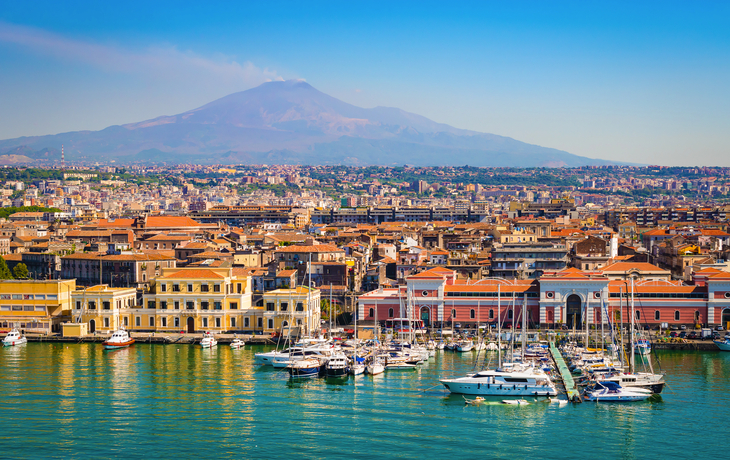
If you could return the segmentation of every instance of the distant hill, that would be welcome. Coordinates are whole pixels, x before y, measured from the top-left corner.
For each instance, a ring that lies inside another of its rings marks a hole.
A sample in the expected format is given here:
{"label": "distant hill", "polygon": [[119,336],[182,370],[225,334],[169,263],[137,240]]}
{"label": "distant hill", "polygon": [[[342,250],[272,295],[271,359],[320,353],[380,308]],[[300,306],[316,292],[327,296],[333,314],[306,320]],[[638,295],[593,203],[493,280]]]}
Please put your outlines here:
{"label": "distant hill", "polygon": [[0,161],[21,158],[32,160],[60,158],[60,145],[65,145],[66,159],[92,161],[115,160],[120,163],[146,162],[191,163],[400,165],[456,165],[526,167],[544,166],[549,167],[613,164],[613,162],[582,157],[558,150],[525,143],[503,136],[458,129],[396,108],[378,107],[367,109],[348,104],[319,91],[304,81],[291,80],[265,83],[253,89],[232,94],[185,113],[94,131],[82,131],[42,136],[18,138],[0,141]]}

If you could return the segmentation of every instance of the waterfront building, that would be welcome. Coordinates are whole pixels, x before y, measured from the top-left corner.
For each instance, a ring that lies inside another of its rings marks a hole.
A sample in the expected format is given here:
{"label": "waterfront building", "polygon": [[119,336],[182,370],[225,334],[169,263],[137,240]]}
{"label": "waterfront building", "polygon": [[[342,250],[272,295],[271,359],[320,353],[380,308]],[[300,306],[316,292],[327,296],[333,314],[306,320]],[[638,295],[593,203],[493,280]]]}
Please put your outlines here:
{"label": "waterfront building", "polygon": [[107,285],[99,285],[90,287],[78,289],[72,292],[72,304],[73,308],[72,317],[74,323],[88,323],[88,333],[101,332],[108,333],[123,327],[129,330],[134,323],[137,292],[136,288],[112,288]]}
{"label": "waterfront building", "polygon": [[0,327],[5,329],[15,327],[27,331],[45,333],[59,331],[61,322],[69,320],[71,312],[71,294],[76,288],[76,281],[72,280],[3,280],[0,284]]}
{"label": "waterfront building", "polygon": [[202,267],[176,268],[163,269],[162,274],[151,283],[149,291],[144,294],[142,306],[136,311],[132,329],[139,329],[166,332],[183,331],[189,332],[210,331],[220,332],[231,331],[263,331],[262,307],[253,307],[251,300],[251,279],[246,270],[228,267],[206,268]]}
{"label": "waterfront building", "polygon": [[304,286],[299,286],[295,288],[285,288],[268,291],[263,294],[264,316],[264,333],[279,333],[286,335],[291,324],[293,334],[299,332],[305,334],[311,333],[319,328],[321,312],[321,290],[308,288]]}
{"label": "waterfront building", "polygon": [[105,284],[111,287],[132,287],[143,289],[147,287],[151,279],[160,274],[162,269],[176,267],[176,260],[173,256],[156,253],[138,253],[110,254],[95,252],[91,253],[75,253],[61,257],[61,278],[75,278],[80,286],[93,286],[99,284]]}

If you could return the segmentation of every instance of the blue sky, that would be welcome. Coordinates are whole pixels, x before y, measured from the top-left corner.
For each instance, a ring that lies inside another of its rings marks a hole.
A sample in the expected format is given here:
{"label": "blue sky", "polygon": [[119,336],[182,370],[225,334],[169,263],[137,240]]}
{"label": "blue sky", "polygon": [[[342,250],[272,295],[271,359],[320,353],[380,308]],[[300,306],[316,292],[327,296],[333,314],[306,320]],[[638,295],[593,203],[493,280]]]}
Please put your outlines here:
{"label": "blue sky", "polygon": [[730,29],[727,25],[730,3],[688,2],[249,2],[0,2],[0,138],[102,128],[188,110],[230,93],[247,89],[271,79],[303,78],[321,91],[362,107],[394,106],[461,128],[509,136],[524,141],[595,158],[674,165],[700,164],[730,166]]}

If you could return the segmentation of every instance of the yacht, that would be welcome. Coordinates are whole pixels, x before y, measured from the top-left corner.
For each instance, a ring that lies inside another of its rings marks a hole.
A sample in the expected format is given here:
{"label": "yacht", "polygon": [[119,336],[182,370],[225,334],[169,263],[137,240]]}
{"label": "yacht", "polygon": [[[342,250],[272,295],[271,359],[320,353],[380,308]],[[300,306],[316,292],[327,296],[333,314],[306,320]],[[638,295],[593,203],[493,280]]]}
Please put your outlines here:
{"label": "yacht", "polygon": [[200,346],[203,348],[212,348],[216,346],[217,346],[217,341],[214,336],[211,332],[205,332],[203,337],[200,342]]}
{"label": "yacht", "polygon": [[463,377],[439,380],[450,392],[458,394],[477,395],[510,396],[555,396],[559,393],[548,375],[537,369],[527,368],[520,370],[511,370],[501,368],[493,370],[484,370],[474,374],[468,374]]}
{"label": "yacht", "polygon": [[239,349],[244,347],[245,343],[243,340],[236,338],[230,343],[230,347],[234,349]]}
{"label": "yacht", "polygon": [[624,388],[631,389],[639,388],[648,390],[657,394],[661,393],[665,385],[664,374],[657,374],[646,372],[630,373],[615,372],[602,375],[596,375],[595,381],[600,382],[613,382]]}
{"label": "yacht", "polygon": [[593,385],[586,388],[583,395],[587,401],[593,401],[597,402],[601,401],[610,402],[628,402],[647,400],[653,393],[649,390],[638,388],[633,388],[629,389],[621,387],[617,382],[606,381],[597,382]]}
{"label": "yacht", "polygon": [[291,378],[305,378],[318,377],[321,366],[320,360],[313,358],[308,358],[291,363],[287,368]]}
{"label": "yacht", "polygon": [[133,344],[136,341],[130,337],[127,331],[123,329],[120,329],[113,332],[110,338],[103,342],[104,349],[118,349],[127,347]]}
{"label": "yacht", "polygon": [[459,342],[455,347],[455,350],[459,352],[466,352],[474,350],[474,346],[473,342],[469,341]]}
{"label": "yacht", "polygon": [[18,329],[14,328],[9,332],[3,340],[3,346],[10,346],[19,345],[27,343],[27,338],[18,331]]}
{"label": "yacht", "polygon": [[718,346],[718,348],[722,351],[730,351],[730,337],[725,336],[724,340],[720,341],[718,340],[713,342]]}
{"label": "yacht", "polygon": [[325,372],[327,377],[347,377],[349,369],[348,364],[348,360],[345,354],[340,352],[331,355],[325,366]]}

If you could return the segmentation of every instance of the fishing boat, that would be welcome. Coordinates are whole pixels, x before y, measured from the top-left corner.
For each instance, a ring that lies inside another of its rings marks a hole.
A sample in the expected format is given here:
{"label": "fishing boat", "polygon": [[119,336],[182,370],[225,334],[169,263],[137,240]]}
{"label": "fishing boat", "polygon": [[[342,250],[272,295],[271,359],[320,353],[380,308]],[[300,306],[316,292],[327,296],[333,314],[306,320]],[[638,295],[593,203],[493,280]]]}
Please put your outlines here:
{"label": "fishing boat", "polygon": [[650,390],[635,388],[630,389],[624,388],[614,382],[605,381],[601,382],[597,382],[593,385],[586,388],[583,395],[585,400],[597,402],[601,401],[606,402],[627,402],[642,401],[648,399],[652,394]]}
{"label": "fishing boat", "polygon": [[211,348],[217,346],[217,341],[212,333],[208,331],[209,332],[205,332],[203,337],[200,342],[200,346],[203,348]]}
{"label": "fishing boat", "polygon": [[291,379],[318,377],[322,363],[317,359],[311,358],[309,359],[300,360],[290,364],[287,368]]}
{"label": "fishing boat", "polygon": [[245,343],[243,340],[236,338],[230,343],[230,347],[234,349],[239,349],[244,347]]}
{"label": "fishing boat", "polygon": [[725,339],[721,341],[714,341],[714,342],[718,347],[721,351],[730,351],[730,338],[726,337],[725,338]]}
{"label": "fishing boat", "polygon": [[104,349],[118,349],[127,347],[133,344],[136,341],[130,337],[127,331],[123,329],[120,329],[113,332],[110,338],[103,342]]}
{"label": "fishing boat", "polygon": [[344,353],[339,352],[332,355],[328,360],[325,366],[325,373],[327,377],[346,377],[349,371],[348,360]]}
{"label": "fishing boat", "polygon": [[14,328],[9,332],[3,340],[3,346],[10,346],[21,345],[27,343],[27,338],[18,331],[18,329]]}

